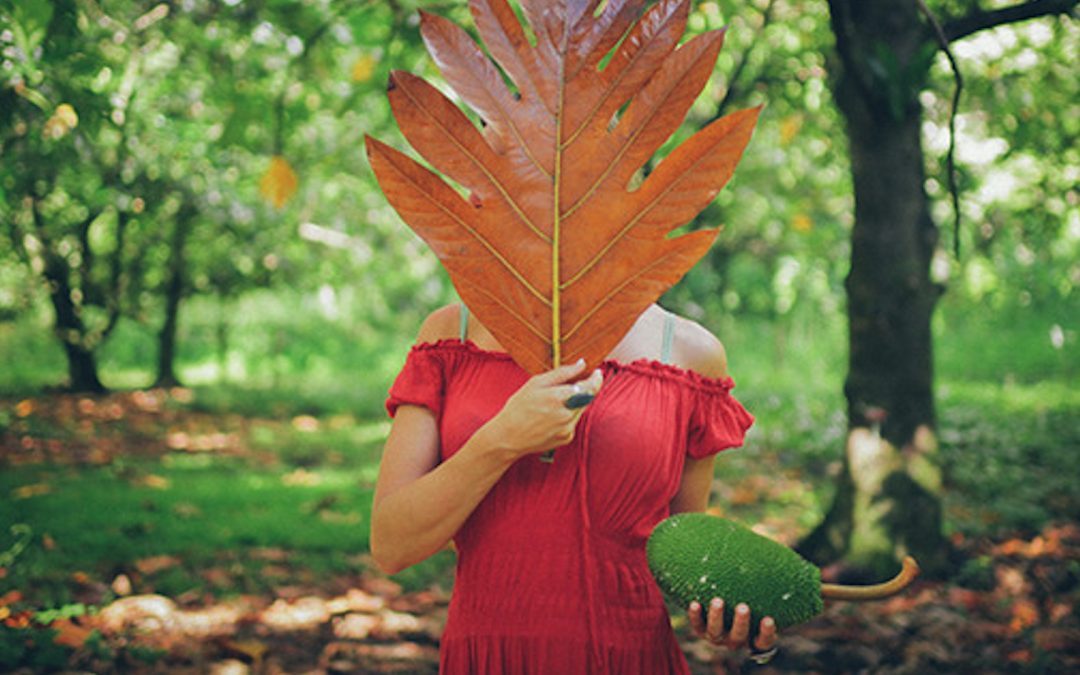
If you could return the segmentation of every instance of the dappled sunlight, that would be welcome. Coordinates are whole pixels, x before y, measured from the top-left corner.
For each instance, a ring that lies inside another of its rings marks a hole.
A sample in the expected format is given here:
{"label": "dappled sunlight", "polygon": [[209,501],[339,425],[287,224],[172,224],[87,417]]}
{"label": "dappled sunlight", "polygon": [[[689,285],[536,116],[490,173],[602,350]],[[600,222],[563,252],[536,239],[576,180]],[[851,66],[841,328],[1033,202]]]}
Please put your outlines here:
{"label": "dappled sunlight", "polygon": [[943,400],[947,403],[952,400],[977,402],[982,405],[997,407],[1010,414],[1030,414],[1048,410],[1064,408],[1080,409],[1080,388],[1069,382],[1061,381],[1019,382],[1014,377],[999,383],[949,381],[940,385],[939,389]]}
{"label": "dappled sunlight", "polygon": [[159,664],[203,663],[213,667],[235,659],[234,668],[264,667],[273,669],[324,666],[333,661],[339,671],[351,664],[351,671],[383,672],[411,664],[412,672],[433,670],[437,661],[437,644],[444,622],[448,595],[435,589],[411,594],[384,580],[365,590],[362,582],[333,597],[313,594],[271,600],[253,595],[230,598],[200,606],[184,607],[162,595],[140,595],[121,598],[102,608],[96,615],[55,621],[56,640],[78,651],[96,634],[106,645],[130,648],[135,645],[160,651]]}

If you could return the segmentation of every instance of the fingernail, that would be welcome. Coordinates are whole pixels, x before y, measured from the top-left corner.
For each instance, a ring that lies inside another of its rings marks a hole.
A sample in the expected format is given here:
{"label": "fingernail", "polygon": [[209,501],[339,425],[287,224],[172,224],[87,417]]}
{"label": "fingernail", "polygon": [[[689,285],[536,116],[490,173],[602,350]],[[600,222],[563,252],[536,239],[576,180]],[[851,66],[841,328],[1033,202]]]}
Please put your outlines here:
{"label": "fingernail", "polygon": [[722,600],[718,598],[714,598],[711,602],[711,607],[719,609],[722,606],[723,602]]}
{"label": "fingernail", "polygon": [[692,601],[690,604],[689,609],[692,612],[699,612],[701,608],[700,604],[696,601]]}
{"label": "fingernail", "polygon": [[743,604],[739,604],[736,609],[736,611],[740,614],[745,614],[749,612],[749,609],[747,605]]}
{"label": "fingernail", "polygon": [[775,624],[774,620],[770,617],[766,617],[762,623],[765,628],[773,628]]}
{"label": "fingernail", "polygon": [[583,357],[580,357],[575,363],[576,366],[580,366],[584,364],[585,362]]}

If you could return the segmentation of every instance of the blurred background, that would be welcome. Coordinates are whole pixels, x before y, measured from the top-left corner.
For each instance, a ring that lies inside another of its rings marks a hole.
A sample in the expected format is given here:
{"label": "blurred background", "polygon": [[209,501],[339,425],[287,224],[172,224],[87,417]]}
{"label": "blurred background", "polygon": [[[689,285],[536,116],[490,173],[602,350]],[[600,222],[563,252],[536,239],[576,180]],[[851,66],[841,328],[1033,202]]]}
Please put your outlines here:
{"label": "blurred background", "polygon": [[[384,92],[390,68],[417,73],[447,91],[418,34],[418,8],[449,17],[475,34],[465,2],[282,0],[5,0],[0,3],[0,537],[0,666],[47,670],[75,666],[280,668],[430,669],[454,559],[449,551],[391,580],[376,574],[365,557],[371,493],[387,423],[381,404],[424,315],[457,297],[438,261],[387,205],[365,161],[365,133],[410,152],[395,127]],[[938,623],[912,620],[906,638],[886,618],[831,615],[804,634],[777,667],[945,672],[962,658],[988,672],[1049,672],[1078,662],[1076,451],[1080,450],[1080,85],[1080,29],[1073,2],[1020,2],[1024,16],[1005,20],[1002,3],[940,0],[915,18],[924,30],[907,53],[868,39],[859,57],[883,101],[920,131],[918,187],[926,195],[933,234],[925,277],[942,294],[929,315],[931,410],[942,471],[940,533],[958,552],[917,604],[889,609],[914,615],[931,604]],[[668,148],[723,113],[765,103],[759,125],[733,180],[688,228],[725,225],[712,251],[660,302],[710,328],[725,342],[739,397],[759,418],[744,449],[719,462],[713,507],[794,546],[822,522],[845,474],[845,438],[857,420],[849,408],[849,288],[856,217],[849,126],[834,97],[844,61],[843,2],[776,0],[694,2],[687,34],[727,26],[726,42],[712,79]],[[98,611],[150,595],[167,599],[159,625],[190,626],[199,611],[208,627],[163,643],[130,638],[137,620]],[[936,642],[942,629],[964,635],[953,652],[852,652],[854,641]],[[686,641],[695,667],[710,673],[729,662]],[[960,226],[950,196],[950,139],[954,140]],[[950,120],[955,82],[950,55],[964,77],[959,109]],[[949,56],[928,30],[936,20],[948,30]],[[206,611],[228,606],[235,621],[206,619]],[[282,631],[294,641],[267,647],[268,632]],[[324,602],[304,624],[299,602]]]}

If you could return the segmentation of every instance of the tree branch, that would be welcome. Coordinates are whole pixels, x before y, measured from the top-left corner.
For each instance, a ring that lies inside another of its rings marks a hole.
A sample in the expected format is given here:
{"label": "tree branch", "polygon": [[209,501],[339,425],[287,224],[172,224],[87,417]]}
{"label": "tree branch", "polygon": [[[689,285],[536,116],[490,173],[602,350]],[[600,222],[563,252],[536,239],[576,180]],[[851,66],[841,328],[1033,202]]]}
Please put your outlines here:
{"label": "tree branch", "polygon": [[1080,4],[1080,0],[1031,0],[1027,2],[990,11],[977,10],[965,16],[958,17],[943,24],[943,32],[950,43],[980,31],[1011,23],[1019,22],[1043,16],[1069,13]]}
{"label": "tree branch", "polygon": [[942,26],[936,17],[923,0],[916,0],[919,8],[931,25],[939,45],[944,52],[949,62],[953,72],[955,84],[949,118],[949,144],[947,156],[947,175],[954,213],[954,236],[953,249],[955,257],[959,260],[960,254],[960,231],[961,213],[959,199],[959,191],[955,161],[956,137],[956,123],[960,98],[964,83],[958,64],[950,48],[949,43]]}

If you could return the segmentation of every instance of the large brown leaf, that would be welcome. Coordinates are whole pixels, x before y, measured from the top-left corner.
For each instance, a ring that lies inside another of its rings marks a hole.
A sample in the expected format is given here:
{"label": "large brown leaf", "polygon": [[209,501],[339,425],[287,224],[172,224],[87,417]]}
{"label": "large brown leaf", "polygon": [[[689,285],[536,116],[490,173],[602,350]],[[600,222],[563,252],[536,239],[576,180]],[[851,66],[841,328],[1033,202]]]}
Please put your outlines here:
{"label": "large brown leaf", "polygon": [[597,16],[598,0],[522,0],[521,7],[532,33],[528,33],[506,0],[471,0],[470,7],[479,34],[498,68],[462,28],[439,16],[421,14],[421,31],[428,49],[450,86],[483,120],[482,131],[437,88],[409,73],[393,71],[388,88],[392,109],[405,138],[432,166],[457,184],[454,188],[440,176],[382,142],[367,138],[368,157],[386,197],[404,220],[429,244],[446,268],[461,298],[523,368],[534,373],[581,357],[594,366],[612,350],[642,312],[702,257],[719,230],[702,230],[671,238],[669,233],[698,214],[729,179],[751,135],[759,109],[742,110],[713,122],[672,151],[635,190],[630,181],[680,124],[711,73],[723,39],[721,30],[702,34],[679,46],[688,15],[689,0],[660,0],[641,15],[645,0],[609,0]]}

